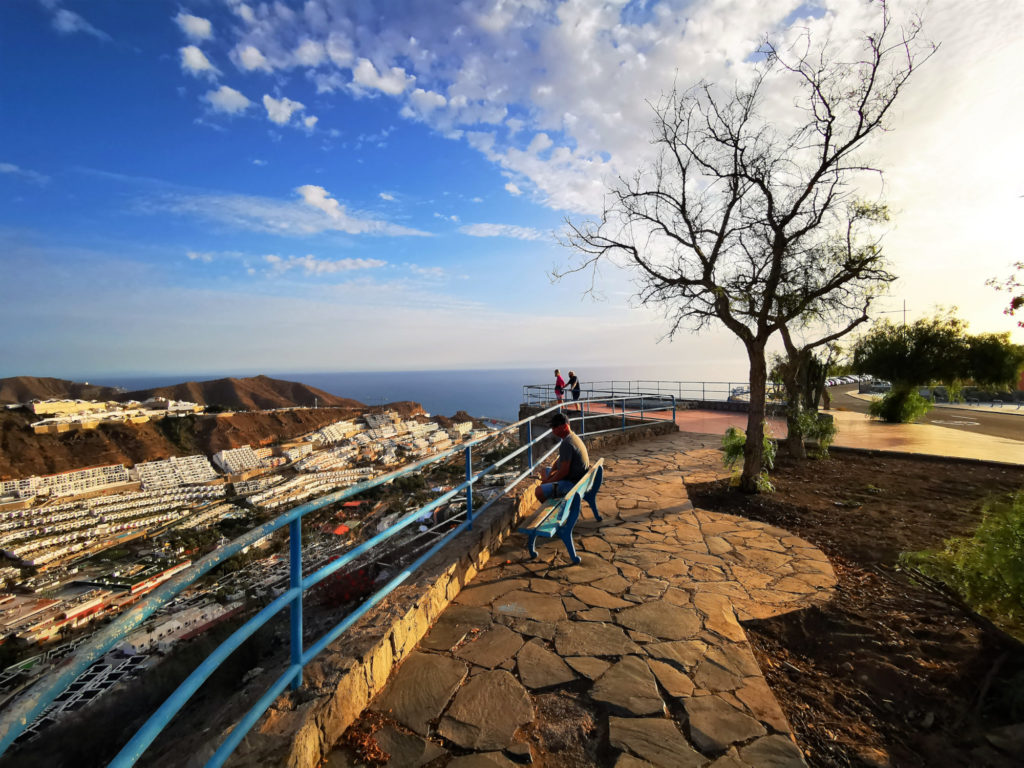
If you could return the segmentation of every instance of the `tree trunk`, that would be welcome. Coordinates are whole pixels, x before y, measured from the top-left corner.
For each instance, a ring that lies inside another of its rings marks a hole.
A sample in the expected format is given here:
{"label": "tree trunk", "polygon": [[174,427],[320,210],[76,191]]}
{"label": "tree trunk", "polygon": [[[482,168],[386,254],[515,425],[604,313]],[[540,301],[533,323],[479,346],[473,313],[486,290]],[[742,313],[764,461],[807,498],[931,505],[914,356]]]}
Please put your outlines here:
{"label": "tree trunk", "polygon": [[807,363],[809,354],[805,349],[795,354],[791,353],[782,368],[783,382],[786,393],[787,404],[786,408],[787,426],[787,436],[783,444],[784,449],[789,456],[798,459],[806,459],[806,451],[804,445],[804,437],[799,419],[806,395]]}
{"label": "tree trunk", "polygon": [[744,451],[744,464],[739,483],[739,490],[748,493],[758,493],[757,480],[762,469],[763,455],[763,439],[765,426],[767,369],[763,345],[747,347],[750,366],[750,401]]}

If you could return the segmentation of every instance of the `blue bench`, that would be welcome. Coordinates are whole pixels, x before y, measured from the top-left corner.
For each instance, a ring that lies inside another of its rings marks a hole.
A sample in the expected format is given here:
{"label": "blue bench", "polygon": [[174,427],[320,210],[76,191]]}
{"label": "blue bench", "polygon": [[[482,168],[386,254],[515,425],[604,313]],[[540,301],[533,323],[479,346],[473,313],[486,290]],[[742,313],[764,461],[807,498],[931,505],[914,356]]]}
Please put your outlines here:
{"label": "blue bench", "polygon": [[601,520],[596,504],[596,497],[603,480],[603,458],[592,465],[586,474],[565,496],[546,500],[529,524],[518,528],[519,532],[526,534],[528,538],[528,548],[531,558],[537,558],[536,541],[537,537],[552,538],[558,537],[562,540],[573,563],[580,563],[572,538],[572,533],[581,511],[583,500],[588,503],[596,520]]}

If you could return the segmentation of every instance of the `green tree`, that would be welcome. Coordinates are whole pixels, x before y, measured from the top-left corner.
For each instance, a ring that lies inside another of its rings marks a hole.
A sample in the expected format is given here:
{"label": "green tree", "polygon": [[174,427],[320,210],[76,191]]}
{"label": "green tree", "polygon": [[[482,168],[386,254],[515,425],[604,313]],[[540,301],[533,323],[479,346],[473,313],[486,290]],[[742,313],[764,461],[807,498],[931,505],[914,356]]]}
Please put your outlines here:
{"label": "green tree", "polygon": [[853,369],[860,373],[866,373],[890,381],[893,387],[883,400],[873,407],[873,412],[888,421],[912,421],[928,409],[916,391],[916,387],[937,383],[953,385],[968,381],[981,385],[1009,385],[1015,380],[1024,362],[1024,349],[1009,342],[1009,333],[968,335],[966,323],[951,312],[915,321],[909,325],[896,324],[888,320],[877,322],[856,344],[853,351]]}
{"label": "green tree", "polygon": [[[671,322],[670,337],[683,328],[697,331],[719,323],[743,342],[749,363],[750,400],[740,490],[756,492],[762,466],[767,374],[766,347],[774,333],[809,326],[836,310],[843,316],[839,329],[856,320],[868,287],[889,277],[872,250],[831,251],[836,232],[842,232],[854,207],[856,177],[871,167],[861,152],[871,136],[886,129],[890,109],[913,73],[936,48],[921,41],[919,18],[902,28],[893,24],[886,3],[879,2],[880,24],[861,39],[859,48],[841,51],[827,42],[814,43],[808,34],[785,50],[767,42],[759,52],[764,58],[753,79],[727,93],[706,82],[684,91],[673,90],[654,106],[654,143],[660,150],[659,158],[612,188],[599,221],[569,222],[565,242],[580,256],[565,272],[595,270],[603,259],[637,272],[640,304],[661,305]],[[769,119],[764,112],[789,86],[798,89],[790,119]]]}

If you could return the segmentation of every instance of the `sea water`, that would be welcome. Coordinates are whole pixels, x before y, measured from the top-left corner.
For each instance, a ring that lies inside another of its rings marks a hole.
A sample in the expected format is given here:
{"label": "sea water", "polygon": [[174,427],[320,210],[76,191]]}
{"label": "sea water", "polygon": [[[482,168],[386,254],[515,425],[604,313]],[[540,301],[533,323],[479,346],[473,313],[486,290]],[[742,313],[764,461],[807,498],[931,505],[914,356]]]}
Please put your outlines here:
{"label": "sea water", "polygon": [[[297,381],[340,397],[350,398],[371,405],[408,400],[417,401],[429,413],[449,416],[461,410],[475,417],[512,421],[518,418],[518,408],[523,399],[523,385],[549,385],[554,383],[553,368],[520,368],[495,370],[459,370],[314,373],[292,372],[265,372],[273,378]],[[642,366],[605,366],[575,370],[585,390],[591,382],[641,380],[684,381],[728,381],[728,377],[718,370],[702,370],[700,366],[667,364]],[[123,387],[130,391],[171,385],[188,381],[202,381],[231,375],[236,377],[256,375],[252,373],[221,374],[209,375],[164,375],[91,378],[90,383]],[[740,365],[738,370],[729,372],[738,383],[745,379]],[[561,368],[563,379],[568,377],[568,368]]]}

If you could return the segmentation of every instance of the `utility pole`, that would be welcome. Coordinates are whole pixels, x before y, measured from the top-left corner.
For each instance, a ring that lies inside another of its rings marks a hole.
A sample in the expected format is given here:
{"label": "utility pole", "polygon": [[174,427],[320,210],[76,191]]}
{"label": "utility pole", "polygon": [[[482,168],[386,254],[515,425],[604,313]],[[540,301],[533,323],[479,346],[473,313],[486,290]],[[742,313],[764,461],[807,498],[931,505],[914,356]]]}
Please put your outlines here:
{"label": "utility pole", "polygon": [[903,325],[906,326],[907,314],[906,300],[903,300],[901,310],[892,310],[879,312],[879,314],[889,314],[902,313],[903,317]]}

